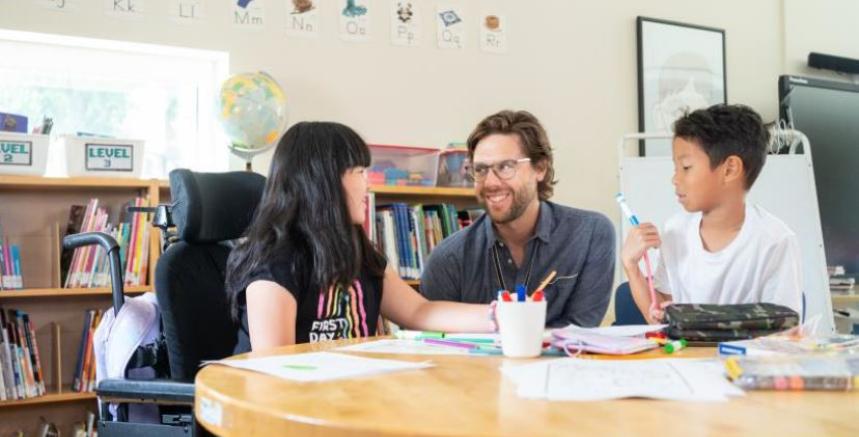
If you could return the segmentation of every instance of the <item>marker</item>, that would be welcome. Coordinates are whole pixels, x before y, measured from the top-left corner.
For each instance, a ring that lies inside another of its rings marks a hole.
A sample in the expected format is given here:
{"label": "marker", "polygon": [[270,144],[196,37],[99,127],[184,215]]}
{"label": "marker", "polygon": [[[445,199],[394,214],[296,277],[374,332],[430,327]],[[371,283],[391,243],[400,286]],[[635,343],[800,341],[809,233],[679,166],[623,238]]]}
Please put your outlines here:
{"label": "marker", "polygon": [[[654,310],[658,309],[656,293],[653,283],[653,274],[647,250],[645,249],[643,256],[645,263],[647,277],[646,277],[651,299],[650,309]],[[640,223],[636,215],[632,213],[631,209],[628,206],[622,193],[618,193],[616,196],[616,200],[624,214],[629,220],[632,225],[638,227]]]}
{"label": "marker", "polygon": [[542,301],[544,297],[544,293],[542,289],[538,289],[532,296],[532,301],[536,302],[541,301]]}
{"label": "marker", "polygon": [[679,340],[671,341],[664,346],[664,351],[670,354],[679,351],[687,346],[687,342],[684,338]]}
{"label": "marker", "polygon": [[511,295],[509,291],[505,290],[503,290],[503,292],[501,295],[501,300],[507,302],[512,302],[513,300]]}
{"label": "marker", "polygon": [[526,297],[526,289],[524,285],[522,284],[517,284],[516,287],[517,302],[524,302],[527,300]]}
{"label": "marker", "polygon": [[426,338],[422,340],[424,343],[445,346],[455,347],[467,349],[479,349],[481,346],[477,344],[440,339],[432,338]]}
{"label": "marker", "polygon": [[427,338],[437,338],[439,339],[444,337],[444,333],[441,332],[423,331],[399,330],[394,334],[395,338],[400,339],[415,340],[419,340]]}

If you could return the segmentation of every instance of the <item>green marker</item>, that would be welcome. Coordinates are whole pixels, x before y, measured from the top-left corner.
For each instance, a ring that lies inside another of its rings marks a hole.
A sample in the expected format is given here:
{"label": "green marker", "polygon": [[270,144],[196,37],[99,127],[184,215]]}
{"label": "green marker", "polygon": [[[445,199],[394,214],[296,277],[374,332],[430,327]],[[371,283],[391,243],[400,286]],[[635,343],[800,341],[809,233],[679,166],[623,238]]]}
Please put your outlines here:
{"label": "green marker", "polygon": [[667,343],[664,347],[664,351],[670,354],[680,350],[687,346],[687,342],[684,338],[679,340],[677,340]]}
{"label": "green marker", "polygon": [[424,339],[433,338],[439,339],[444,338],[444,333],[440,332],[426,331],[420,331],[400,330],[395,333],[394,337],[398,339],[415,340],[420,340]]}

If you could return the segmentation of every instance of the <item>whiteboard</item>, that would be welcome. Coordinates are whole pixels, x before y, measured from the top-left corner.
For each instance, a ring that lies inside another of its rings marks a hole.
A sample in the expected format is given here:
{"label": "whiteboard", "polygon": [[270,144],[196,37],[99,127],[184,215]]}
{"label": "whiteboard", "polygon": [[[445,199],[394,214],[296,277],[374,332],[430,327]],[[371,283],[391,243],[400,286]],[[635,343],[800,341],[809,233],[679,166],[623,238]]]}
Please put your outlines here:
{"label": "whiteboard", "polygon": [[[769,155],[760,175],[747,196],[748,201],[761,206],[787,224],[797,235],[802,256],[804,291],[806,302],[805,315],[807,321],[820,314],[820,319],[816,332],[821,334],[834,333],[833,314],[813,170],[809,154],[797,155]],[[619,169],[620,187],[630,207],[642,222],[652,222],[661,230],[667,219],[682,209],[676,198],[671,180],[674,169],[671,157],[621,157]],[[617,215],[621,224],[621,245],[631,225],[618,209]]]}

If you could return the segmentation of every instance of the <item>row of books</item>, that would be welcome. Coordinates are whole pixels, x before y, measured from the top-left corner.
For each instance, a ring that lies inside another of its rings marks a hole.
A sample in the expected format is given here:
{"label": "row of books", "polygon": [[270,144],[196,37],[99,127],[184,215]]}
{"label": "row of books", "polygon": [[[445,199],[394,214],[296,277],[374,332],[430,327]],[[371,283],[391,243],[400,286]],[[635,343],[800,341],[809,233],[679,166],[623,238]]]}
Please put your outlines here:
{"label": "row of books", "polygon": [[431,251],[445,238],[470,224],[484,212],[479,209],[469,209],[458,211],[453,204],[409,205],[402,202],[375,207],[374,226],[370,233],[376,246],[387,258],[389,263],[397,267],[400,276],[406,279],[419,279]]}
{"label": "row of books", "polygon": [[[129,285],[143,285],[147,283],[150,231],[150,226],[145,213],[127,213],[128,206],[148,206],[148,201],[140,196],[123,205],[117,224],[111,223],[109,211],[99,205],[99,199],[91,199],[87,205],[75,205],[71,207],[65,235],[77,233],[98,231],[107,233],[116,239],[120,247],[120,259],[124,267],[124,284]],[[64,251],[61,258],[61,271],[64,287],[69,288],[106,287],[110,285],[109,260],[104,249],[98,246],[88,246],[69,251]]]}
{"label": "row of books", "polygon": [[95,373],[96,367],[96,361],[93,348],[93,340],[94,334],[103,314],[101,310],[87,310],[85,314],[83,323],[81,341],[79,345],[75,370],[72,381],[72,390],[78,392],[88,392],[94,390],[96,377]]}
{"label": "row of books", "polygon": [[0,290],[11,289],[22,289],[24,285],[21,267],[20,247],[10,243],[8,237],[3,234],[2,229],[2,224],[0,224]]}
{"label": "row of books", "polygon": [[39,351],[34,329],[27,313],[17,310],[11,310],[7,311],[0,307],[0,324],[2,328],[0,343],[0,400],[16,400],[30,398],[44,395],[46,391]]}

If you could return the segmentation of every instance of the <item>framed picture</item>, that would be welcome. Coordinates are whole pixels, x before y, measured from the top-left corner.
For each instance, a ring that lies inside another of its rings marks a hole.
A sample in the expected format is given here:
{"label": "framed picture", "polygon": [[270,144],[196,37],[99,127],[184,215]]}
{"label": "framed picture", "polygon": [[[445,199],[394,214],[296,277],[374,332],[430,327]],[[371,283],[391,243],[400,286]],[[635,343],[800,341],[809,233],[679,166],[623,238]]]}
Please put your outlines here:
{"label": "framed picture", "polygon": [[[727,102],[725,51],[725,30],[643,17],[637,17],[638,100],[639,104],[639,131],[648,133],[671,132],[673,124],[684,112]],[[639,155],[644,156],[671,155],[670,140],[644,140],[639,143]]]}

